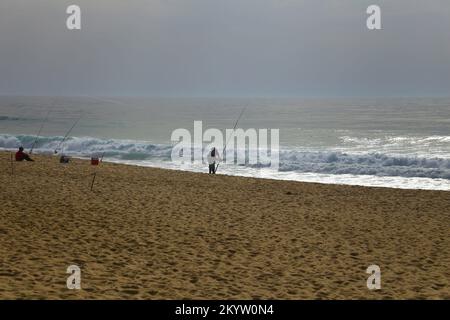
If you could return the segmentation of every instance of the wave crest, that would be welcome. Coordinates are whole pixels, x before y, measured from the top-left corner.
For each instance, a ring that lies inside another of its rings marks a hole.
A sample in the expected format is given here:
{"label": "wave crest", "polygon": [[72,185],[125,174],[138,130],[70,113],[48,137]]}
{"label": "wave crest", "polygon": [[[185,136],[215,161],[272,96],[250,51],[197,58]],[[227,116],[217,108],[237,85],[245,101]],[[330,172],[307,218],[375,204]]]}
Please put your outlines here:
{"label": "wave crest", "polygon": [[[280,154],[280,171],[289,172],[340,174],[412,177],[418,177],[450,179],[450,159],[433,157],[403,156],[397,156],[380,153],[351,154],[342,152],[326,151],[322,152],[314,151],[282,150]],[[103,139],[88,137],[69,137],[64,144],[64,153],[75,156],[86,157],[103,154],[107,158],[137,162],[145,160],[170,161],[172,146],[167,144],[154,144],[143,141],[110,139]],[[0,134],[0,149],[15,149],[22,145],[27,149],[31,148],[36,137],[29,135],[16,135]],[[34,151],[42,153],[52,153],[59,145],[63,137],[58,136],[54,137],[38,137]],[[246,165],[254,168],[261,167],[261,165]]]}

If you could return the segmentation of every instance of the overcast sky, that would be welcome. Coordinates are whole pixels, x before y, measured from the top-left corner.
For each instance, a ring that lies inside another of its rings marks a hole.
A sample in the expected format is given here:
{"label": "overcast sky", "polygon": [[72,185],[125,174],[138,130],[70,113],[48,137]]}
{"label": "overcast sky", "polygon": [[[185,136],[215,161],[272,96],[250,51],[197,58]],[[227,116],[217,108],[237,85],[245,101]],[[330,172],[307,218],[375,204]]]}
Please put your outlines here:
{"label": "overcast sky", "polygon": [[[71,0],[0,0],[0,94],[55,95],[232,96],[403,96],[407,95],[420,96],[450,95],[450,1],[446,0],[319,0]],[[66,29],[66,7],[71,4],[78,4],[82,10],[82,31],[70,31]],[[382,31],[369,31],[366,27],[366,9],[372,3],[382,7]]]}

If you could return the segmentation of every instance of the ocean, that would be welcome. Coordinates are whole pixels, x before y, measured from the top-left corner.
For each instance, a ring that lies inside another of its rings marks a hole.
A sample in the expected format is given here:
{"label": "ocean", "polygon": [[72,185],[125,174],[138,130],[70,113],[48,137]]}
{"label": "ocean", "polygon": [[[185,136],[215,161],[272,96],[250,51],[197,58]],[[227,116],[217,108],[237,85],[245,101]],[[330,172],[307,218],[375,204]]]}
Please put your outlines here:
{"label": "ocean", "polygon": [[[181,165],[171,161],[171,133],[179,127],[193,131],[194,121],[203,121],[203,128],[231,129],[244,105],[246,109],[237,128],[279,129],[280,143],[280,164],[278,170],[250,165],[222,164],[218,173],[225,174],[287,180],[415,189],[450,190],[450,98],[308,98],[141,98],[63,97],[22,97],[2,96],[0,100],[0,150],[14,150],[22,145],[28,152],[42,127],[33,152],[52,154],[72,125],[81,117],[62,146],[65,154],[78,157],[87,157],[104,154],[105,161],[199,172],[207,172],[207,166],[198,163]],[[42,125],[48,115],[48,120]]]}

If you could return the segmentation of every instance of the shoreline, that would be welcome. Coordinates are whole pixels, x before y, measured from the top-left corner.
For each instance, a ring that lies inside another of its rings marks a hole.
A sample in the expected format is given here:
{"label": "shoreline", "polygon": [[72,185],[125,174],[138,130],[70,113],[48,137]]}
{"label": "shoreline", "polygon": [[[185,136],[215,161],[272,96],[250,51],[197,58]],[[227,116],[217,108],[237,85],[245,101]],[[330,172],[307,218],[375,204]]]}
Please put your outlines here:
{"label": "shoreline", "polygon": [[[14,163],[15,175],[9,173],[9,152],[0,152],[0,199],[2,203],[0,211],[0,256],[3,262],[0,268],[0,299],[28,298],[35,299],[450,299],[448,262],[450,258],[450,241],[448,237],[448,223],[450,216],[450,194],[446,191],[412,190],[325,184],[206,174],[104,162],[98,167],[91,166],[88,160],[73,159],[68,165],[59,164],[56,157],[33,154],[35,162]],[[82,290],[66,289],[67,266],[77,264],[82,270]],[[381,266],[382,290],[368,290],[366,268],[373,264]],[[97,175],[93,191],[88,190],[95,170]]]}
{"label": "shoreline", "polygon": [[[278,171],[275,177],[273,172],[269,172],[261,173],[261,171],[257,171],[253,173],[246,171],[239,172],[239,167],[234,167],[238,172],[234,171],[230,172],[220,173],[218,175],[248,178],[265,179],[279,181],[288,181],[304,183],[316,183],[326,185],[351,186],[375,188],[382,188],[410,190],[450,191],[450,180],[439,178],[417,177],[389,176],[364,175],[342,174],[330,174],[309,172],[303,173]],[[207,172],[206,166],[199,168],[198,165],[190,166],[185,169],[178,167],[171,167],[163,161],[159,163],[153,163],[147,160],[132,160],[110,159],[103,159],[103,163],[110,163],[167,170],[172,170],[184,172],[203,173]],[[69,155],[71,158],[89,161],[89,157],[74,155]],[[47,157],[55,157],[52,152],[39,153],[39,150],[36,155]],[[0,153],[5,153],[16,152],[13,149],[0,149]],[[416,182],[420,186],[415,186]],[[438,183],[438,185],[433,185],[433,183]]]}

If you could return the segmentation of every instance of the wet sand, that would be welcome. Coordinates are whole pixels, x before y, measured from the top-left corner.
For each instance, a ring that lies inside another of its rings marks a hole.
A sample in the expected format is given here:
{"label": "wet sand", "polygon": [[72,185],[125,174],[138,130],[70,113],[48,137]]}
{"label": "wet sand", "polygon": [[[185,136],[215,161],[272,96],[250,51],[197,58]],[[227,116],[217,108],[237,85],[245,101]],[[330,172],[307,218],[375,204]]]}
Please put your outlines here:
{"label": "wet sand", "polygon": [[[450,192],[361,187],[317,184],[203,174],[105,163],[96,168],[87,161],[74,159],[67,165],[60,165],[56,157],[37,156],[34,163],[14,163],[14,176],[11,172],[9,153],[0,152],[0,299],[7,299],[331,299],[450,299]],[[66,288],[67,267],[73,263],[82,269],[81,290],[70,290]],[[374,263],[381,267],[381,290],[368,290],[366,268]],[[93,192],[90,187],[93,171],[98,170]]]}

